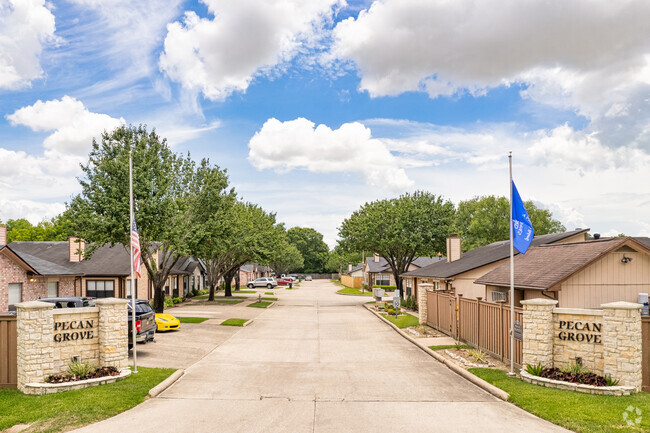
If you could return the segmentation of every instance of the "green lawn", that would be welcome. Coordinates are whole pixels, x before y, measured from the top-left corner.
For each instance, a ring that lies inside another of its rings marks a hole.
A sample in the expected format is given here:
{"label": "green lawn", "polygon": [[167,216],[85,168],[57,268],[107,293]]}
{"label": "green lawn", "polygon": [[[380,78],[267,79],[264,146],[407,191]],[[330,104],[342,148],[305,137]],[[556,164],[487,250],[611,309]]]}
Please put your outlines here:
{"label": "green lawn", "polygon": [[347,287],[344,288],[339,290],[338,289],[337,293],[352,295],[372,296],[372,292],[367,291],[363,291],[360,289],[358,289]]}
{"label": "green lawn", "polygon": [[208,318],[192,317],[177,317],[177,318],[180,322],[181,323],[201,323],[207,320],[209,320]]}
{"label": "green lawn", "polygon": [[248,305],[248,307],[261,308],[266,308],[273,302],[269,302],[263,301],[261,302],[255,302],[251,304]]}
{"label": "green lawn", "polygon": [[258,293],[254,290],[239,290],[237,291],[233,291],[233,293],[240,293],[249,294],[253,294]]}
{"label": "green lawn", "polygon": [[215,302],[221,305],[229,305],[238,304],[244,302],[244,299],[215,299]]}
{"label": "green lawn", "polygon": [[262,297],[262,300],[267,301],[276,301],[279,299],[276,297]]}
{"label": "green lawn", "polygon": [[[537,385],[526,383],[519,379],[510,377],[504,371],[484,368],[470,368],[470,372],[509,393],[510,401],[525,410],[558,425],[580,433],[646,432],[650,431],[650,393],[640,393],[635,395],[621,397],[589,395],[573,391],[567,391],[542,387]],[[638,408],[642,410],[641,423],[628,426],[622,415],[629,408]]]}
{"label": "green lawn", "polygon": [[472,349],[472,346],[462,344],[460,345],[438,345],[428,346],[431,350],[438,351],[436,350],[456,349]]}
{"label": "green lawn", "polygon": [[248,319],[231,318],[226,320],[221,323],[221,325],[226,326],[234,326],[241,327],[250,319]]}
{"label": "green lawn", "polygon": [[413,326],[419,326],[419,319],[416,317],[407,313],[405,313],[395,318],[395,316],[390,316],[386,314],[381,314],[386,318],[395,325],[400,328],[405,328]]}
{"label": "green lawn", "polygon": [[139,372],[124,380],[111,384],[96,386],[84,389],[41,396],[25,395],[15,389],[0,389],[0,430],[6,429],[16,424],[32,424],[30,431],[36,430],[40,432],[55,432],[67,430],[111,417],[127,410],[143,402],[148,394],[149,390],[171,375],[176,370],[139,367]]}
{"label": "green lawn", "polygon": [[276,293],[272,292],[264,292],[265,295],[273,295]]}

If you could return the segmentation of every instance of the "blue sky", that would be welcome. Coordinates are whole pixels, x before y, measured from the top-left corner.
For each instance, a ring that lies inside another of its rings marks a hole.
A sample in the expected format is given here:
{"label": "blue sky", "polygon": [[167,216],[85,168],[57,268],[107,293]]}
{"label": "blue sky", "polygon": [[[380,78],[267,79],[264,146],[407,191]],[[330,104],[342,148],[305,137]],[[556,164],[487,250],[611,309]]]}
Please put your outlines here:
{"label": "blue sky", "polygon": [[276,213],[287,226],[314,226],[333,247],[339,223],[365,202],[422,189],[458,202],[479,195],[508,194],[507,154],[513,150],[515,179],[522,197],[549,209],[567,228],[586,227],[603,234],[650,235],[650,170],[650,30],[645,22],[650,6],[645,0],[618,2],[577,0],[569,5],[499,0],[482,5],[470,0],[445,1],[399,0],[368,1],[178,0],[59,0],[0,0],[0,207],[0,219],[26,217],[34,222],[56,215],[79,189],[76,179],[95,135],[124,123],[144,123],[157,129],[177,151],[190,151],[195,158],[206,157],[229,171],[231,181],[242,197]]}

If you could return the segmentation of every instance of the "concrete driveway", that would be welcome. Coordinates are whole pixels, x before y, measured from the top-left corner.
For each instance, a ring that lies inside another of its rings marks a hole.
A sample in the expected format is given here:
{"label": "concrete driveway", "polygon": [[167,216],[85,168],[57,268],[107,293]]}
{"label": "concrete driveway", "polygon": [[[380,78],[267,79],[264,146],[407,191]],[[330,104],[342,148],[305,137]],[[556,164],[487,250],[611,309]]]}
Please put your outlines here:
{"label": "concrete driveway", "polygon": [[439,432],[558,432],[565,431],[492,396],[458,376],[404,339],[361,306],[369,298],[335,295],[337,287],[325,279],[303,283],[300,290],[286,291],[274,307],[260,312],[251,326],[240,328],[186,369],[185,375],[161,395],[115,417],[79,430],[85,432],[108,432],[136,430],[140,432]]}

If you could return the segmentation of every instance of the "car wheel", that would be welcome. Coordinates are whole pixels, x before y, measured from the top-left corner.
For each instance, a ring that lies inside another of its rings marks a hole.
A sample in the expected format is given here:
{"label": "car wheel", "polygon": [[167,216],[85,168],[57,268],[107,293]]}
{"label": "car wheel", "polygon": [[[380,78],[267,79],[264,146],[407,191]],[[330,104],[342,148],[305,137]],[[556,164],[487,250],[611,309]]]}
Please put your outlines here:
{"label": "car wheel", "polygon": [[267,289],[272,289],[273,288],[272,284],[267,284]]}
{"label": "car wheel", "polygon": [[247,287],[250,289],[254,289],[254,285],[251,283],[249,283]]}

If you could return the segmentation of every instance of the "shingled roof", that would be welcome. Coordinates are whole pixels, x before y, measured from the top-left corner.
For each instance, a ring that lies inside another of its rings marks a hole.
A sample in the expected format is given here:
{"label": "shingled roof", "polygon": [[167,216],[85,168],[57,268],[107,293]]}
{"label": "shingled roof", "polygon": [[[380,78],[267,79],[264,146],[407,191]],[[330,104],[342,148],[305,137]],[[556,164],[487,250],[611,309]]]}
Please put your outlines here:
{"label": "shingled roof", "polygon": [[[379,257],[379,261],[375,263],[373,256],[367,257],[368,269],[368,273],[380,273],[390,271],[390,266],[386,260],[382,257]],[[433,264],[445,259],[444,257],[415,257],[411,264],[419,267],[420,268]]]}
{"label": "shingled roof", "polygon": [[[514,278],[515,287],[531,289],[548,290],[580,270],[614,250],[626,245],[638,250],[640,249],[650,253],[650,249],[645,245],[632,238],[612,238],[575,243],[543,245],[531,248],[525,255],[518,255],[514,260],[515,273]],[[505,263],[476,280],[475,284],[479,284],[508,287],[510,283],[510,263]]]}
{"label": "shingled roof", "polygon": [[[444,279],[449,278],[489,264],[494,263],[509,257],[509,240],[492,243],[463,253],[460,259],[451,262],[441,261],[422,268],[405,273],[403,276],[410,277],[426,277]],[[532,246],[536,246],[546,244],[551,244],[581,233],[588,232],[588,228],[559,233],[535,236],[532,242]]]}

